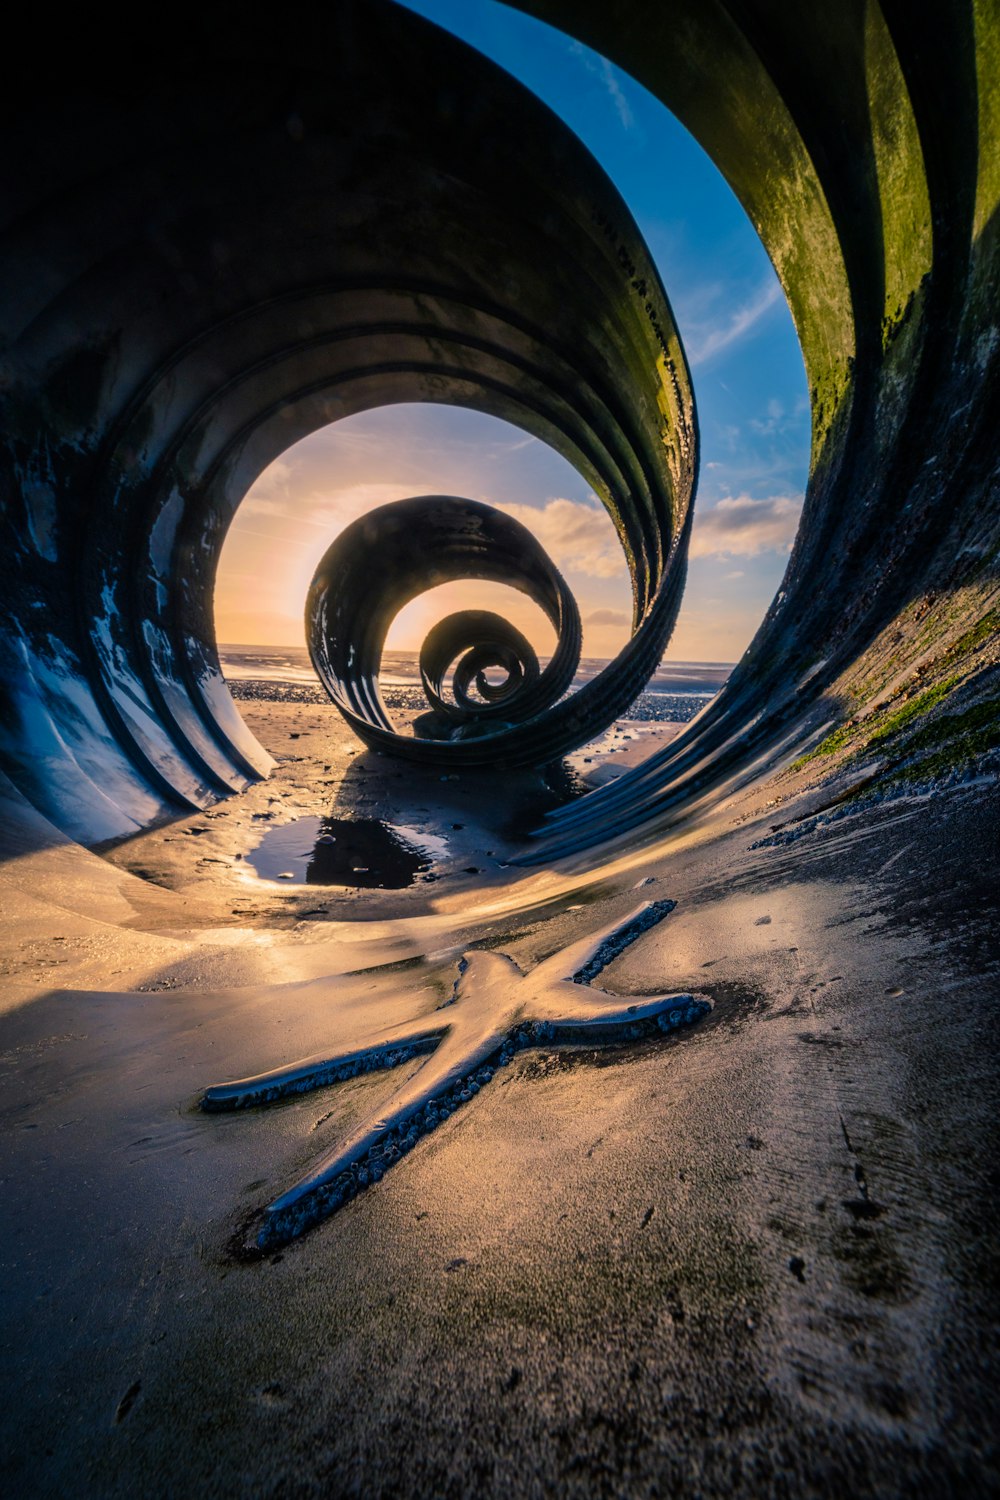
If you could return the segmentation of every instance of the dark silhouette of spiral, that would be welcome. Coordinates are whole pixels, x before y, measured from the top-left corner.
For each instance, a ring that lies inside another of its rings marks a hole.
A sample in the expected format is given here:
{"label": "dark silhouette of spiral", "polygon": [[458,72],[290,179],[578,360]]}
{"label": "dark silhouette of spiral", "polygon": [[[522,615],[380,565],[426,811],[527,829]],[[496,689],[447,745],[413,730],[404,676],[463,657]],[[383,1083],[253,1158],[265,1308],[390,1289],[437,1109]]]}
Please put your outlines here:
{"label": "dark silhouette of spiral", "polygon": [[[468,610],[449,615],[430,631],[420,651],[420,670],[423,689],[434,713],[441,719],[471,729],[496,720],[523,717],[529,701],[530,690],[538,683],[541,673],[534,647],[514,625],[490,610]],[[501,681],[486,675],[491,671],[504,673]],[[452,672],[449,694],[447,679]],[[460,737],[457,731],[448,737]]]}
{"label": "dark silhouette of spiral", "polygon": [[[625,203],[577,137],[501,68],[391,0],[345,0],[323,7],[295,1],[257,14],[205,6],[140,48],[133,83],[123,83],[118,12],[73,11],[54,32],[44,8],[19,7],[8,22],[8,51],[46,64],[10,73],[4,103],[0,428],[0,775],[62,831],[91,843],[122,836],[245,787],[272,764],[233,704],[219,663],[212,606],[218,559],[231,518],[259,473],[301,437],[343,417],[404,401],[445,402],[508,420],[559,451],[585,478],[615,521],[632,583],[634,635],[609,671],[541,708],[542,677],[509,629],[445,620],[424,646],[424,680],[442,739],[396,735],[380,719],[376,675],[337,687],[364,738],[416,756],[545,761],[583,739],[633,701],[662,656],[683,588],[699,444],[691,378],[660,278]],[[1000,24],[986,0],[931,6],[889,0],[830,7],[717,0],[516,0],[632,73],[675,112],[712,155],[759,231],[788,297],[807,372],[813,423],[812,460],[800,531],[781,589],[742,664],[696,724],[637,772],[553,815],[540,858],[665,825],[678,810],[810,739],[827,720],[870,700],[875,656],[893,681],[926,660],[932,634],[961,628],[973,642],[991,635],[1000,511],[996,503],[997,281],[1000,270],[995,67]]]}
{"label": "dark silhouette of spiral", "polygon": [[[505,513],[473,500],[435,495],[405,499],[376,509],[346,528],[321,559],[306,599],[306,627],[310,653],[317,673],[343,717],[367,744],[427,762],[456,759],[466,764],[502,759],[506,763],[530,763],[539,757],[540,719],[569,689],[580,658],[581,626],[577,605],[563,577],[530,531]],[[420,651],[420,668],[429,708],[410,735],[399,734],[383,702],[377,679],[388,629],[401,608],[416,596],[440,584],[470,577],[508,585],[527,595],[544,613],[558,636],[553,656],[543,670],[525,635],[491,611],[473,610],[451,614],[433,628]],[[499,668],[504,680],[493,683],[486,674]]]}
{"label": "dark silhouette of spiral", "polygon": [[[626,707],[658,662],[680,600],[698,439],[690,376],[669,305],[647,248],[616,188],[570,130],[496,65],[389,0],[338,0],[336,7],[297,9],[291,28],[241,20],[236,45],[257,70],[213,64],[212,108],[187,64],[144,56],[141,94],[123,99],[117,74],[97,65],[26,95],[21,133],[35,155],[9,150],[8,297],[0,309],[7,364],[0,392],[7,418],[0,447],[4,581],[0,604],[0,768],[46,817],[85,842],[117,837],[244,787],[272,765],[231,699],[218,658],[212,605],[219,555],[232,517],[257,475],[300,437],[347,416],[404,401],[453,404],[508,421],[558,451],[585,479],[615,522],[632,582],[636,633],[613,674],[567,697],[579,628],[555,569],[522,542],[490,542],[491,568],[508,549],[502,573],[557,612],[558,660],[540,671],[518,637],[480,621],[446,622],[423,656],[433,734],[395,734],[377,692],[386,546],[372,546],[356,583],[337,590],[355,612],[326,634],[361,651],[350,667],[336,644],[319,644],[323,675],[360,735],[385,749],[459,764],[546,763]],[[208,10],[199,20],[194,50],[229,46]],[[422,561],[406,588],[425,590],[432,576]],[[456,576],[478,576],[467,558]]]}

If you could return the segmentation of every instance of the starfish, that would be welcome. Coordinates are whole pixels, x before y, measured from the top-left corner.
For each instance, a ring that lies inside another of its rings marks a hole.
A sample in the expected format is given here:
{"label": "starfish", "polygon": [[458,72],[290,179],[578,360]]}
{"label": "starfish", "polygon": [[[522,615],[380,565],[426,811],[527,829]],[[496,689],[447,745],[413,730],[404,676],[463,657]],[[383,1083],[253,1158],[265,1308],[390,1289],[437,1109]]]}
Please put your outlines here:
{"label": "starfish", "polygon": [[674,901],[646,902],[625,918],[554,954],[525,975],[513,958],[492,950],[470,950],[460,960],[452,995],[438,1010],[353,1048],[321,1054],[257,1076],[210,1087],[200,1101],[201,1109],[213,1112],[265,1104],[373,1070],[393,1068],[426,1053],[428,1059],[403,1081],[380,1116],[371,1117],[263,1210],[252,1253],[263,1253],[295,1238],[376,1181],[427,1133],[475,1096],[520,1049],[553,1043],[580,1042],[606,1044],[671,1030],[699,1019],[711,1009],[710,999],[689,993],[627,999],[590,987],[592,980],[626,947],[670,912]]}

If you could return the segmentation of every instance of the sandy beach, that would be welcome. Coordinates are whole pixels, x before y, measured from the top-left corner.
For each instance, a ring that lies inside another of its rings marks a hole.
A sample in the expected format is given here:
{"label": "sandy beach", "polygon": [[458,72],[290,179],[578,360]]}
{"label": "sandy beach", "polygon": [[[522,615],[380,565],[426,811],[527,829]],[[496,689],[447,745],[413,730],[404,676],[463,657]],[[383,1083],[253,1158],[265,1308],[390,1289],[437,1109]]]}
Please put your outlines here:
{"label": "sandy beach", "polygon": [[[80,1482],[101,1495],[499,1494],[521,1482],[528,1453],[542,1490],[593,1495],[596,1474],[669,1475],[679,1493],[745,1494],[988,1493],[996,1470],[982,1443],[996,1400],[985,1371],[995,1308],[989,1246],[996,1245],[994,1029],[996,887],[953,878],[977,859],[988,869],[996,783],[886,801],[782,843],[771,830],[818,804],[806,778],[759,783],[669,836],[613,850],[598,868],[517,866],[518,831],[555,802],[635,762],[679,726],[621,723],[553,779],[440,781],[363,751],[319,704],[250,702],[243,712],[277,762],[274,776],[237,798],[96,855],[59,841],[8,796],[2,897],[17,936],[4,952],[4,1190],[18,1207],[0,1257],[9,1304],[4,1361],[19,1398],[2,1416],[10,1493],[61,1495]],[[702,996],[712,1011],[674,1033],[605,1045],[527,1044],[391,1169],[295,1242],[247,1261],[239,1250],[263,1206],[391,1102],[422,1058],[227,1116],[198,1108],[206,1087],[434,1021],[470,950],[510,956],[524,975],[647,900],[675,908],[603,969],[598,985],[628,1000],[666,991]],[[315,831],[328,816],[398,827],[425,863],[398,889],[308,883]],[[309,836],[287,858],[293,879],[261,879],[250,859],[272,830],[301,825]]]}
{"label": "sandy beach", "polygon": [[[109,862],[163,888],[184,894],[213,925],[237,925],[251,918],[257,926],[288,926],[312,919],[363,920],[425,913],[442,899],[461,898],[462,890],[508,884],[507,871],[530,830],[539,825],[548,811],[618,777],[680,734],[684,724],[672,721],[625,720],[548,772],[526,771],[506,775],[502,796],[497,796],[496,775],[486,772],[446,777],[392,760],[362,746],[322,694],[307,690],[314,701],[298,702],[272,698],[290,685],[260,683],[253,697],[239,701],[246,723],[275,760],[275,771],[235,801],[173,822],[102,850]],[[305,868],[326,826],[366,823],[356,860],[358,880],[348,865],[331,885],[323,882],[322,871]],[[384,888],[377,863],[393,856],[375,825],[390,829],[389,839],[411,848],[422,861],[403,889]]]}

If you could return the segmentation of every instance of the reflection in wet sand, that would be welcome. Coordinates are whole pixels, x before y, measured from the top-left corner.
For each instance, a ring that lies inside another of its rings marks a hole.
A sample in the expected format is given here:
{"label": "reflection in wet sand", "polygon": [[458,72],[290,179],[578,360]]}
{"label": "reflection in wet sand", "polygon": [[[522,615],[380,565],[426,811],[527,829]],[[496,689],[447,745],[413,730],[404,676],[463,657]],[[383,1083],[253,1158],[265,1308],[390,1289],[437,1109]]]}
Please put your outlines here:
{"label": "reflection in wet sand", "polygon": [[429,870],[432,856],[447,853],[447,840],[378,819],[349,819],[309,816],[269,829],[246,858],[262,879],[315,885],[399,889],[411,885],[418,874]]}

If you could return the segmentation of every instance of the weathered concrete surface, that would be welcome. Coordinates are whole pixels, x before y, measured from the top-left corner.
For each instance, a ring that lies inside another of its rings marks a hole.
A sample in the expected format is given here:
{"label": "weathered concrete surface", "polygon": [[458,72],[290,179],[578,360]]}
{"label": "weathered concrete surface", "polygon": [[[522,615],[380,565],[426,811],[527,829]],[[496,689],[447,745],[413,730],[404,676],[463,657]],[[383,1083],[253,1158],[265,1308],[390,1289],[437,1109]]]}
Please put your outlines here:
{"label": "weathered concrete surface", "polygon": [[418,399],[467,405],[510,419],[559,449],[587,475],[614,518],[633,577],[635,633],[617,668],[587,694],[608,723],[637,694],[658,662],[679,605],[697,457],[691,384],[660,280],[621,197],[581,144],[539,101],[487,60],[386,0],[346,2],[230,21],[211,7],[168,29],[152,53],[144,45],[135,88],[122,84],[118,49],[103,51],[102,23],[89,17],[79,38],[45,38],[46,68],[8,95],[0,319],[5,353],[2,676],[5,706],[0,755],[13,781],[60,826],[86,842],[133,832],[163,813],[206,806],[266,770],[269,763],[234,709],[217,664],[211,603],[216,563],[233,512],[260,469],[306,432],[368,407]]}
{"label": "weathered concrete surface", "polygon": [[[693,406],[684,362],[656,276],[618,196],[559,123],[483,59],[387,1],[320,14],[291,9],[258,24],[212,8],[165,32],[154,57],[144,46],[131,91],[98,22],[39,40],[27,19],[22,55],[46,52],[44,72],[13,81],[7,100],[5,303],[5,765],[27,794],[77,837],[133,832],[169,808],[206,804],[268,768],[219,677],[209,608],[215,558],[233,506],[268,459],[308,429],[376,402],[421,398],[467,402],[522,422],[583,467],[617,516],[634,576],[638,638],[615,670],[620,683],[641,678],[672,620],[684,571],[666,556],[681,540],[695,464]],[[996,699],[996,678],[966,644],[996,635],[998,530],[996,489],[998,16],[990,0],[948,5],[851,3],[806,16],[778,4],[635,0],[624,6],[540,0],[527,7],[600,48],[660,94],[705,144],[747,207],[783,280],[802,343],[813,398],[814,465],[795,554],[766,622],[718,705],[655,771],[557,825],[545,855],[649,822],[780,743],[814,744],[828,727],[937,686],[944,724],[934,754],[968,762],[997,738],[983,719]]]}
{"label": "weathered concrete surface", "polygon": [[755,222],[786,290],[804,355],[813,405],[812,469],[799,535],[783,584],[755,640],[711,711],[647,775],[556,821],[543,857],[599,839],[602,829],[649,828],[759,756],[815,745],[830,728],[858,719],[859,734],[844,736],[839,751],[857,750],[882,723],[865,723],[887,702],[896,710],[936,687],[938,697],[917,703],[918,715],[938,711],[929,741],[904,754],[920,777],[920,761],[934,759],[933,772],[968,763],[1000,743],[996,653],[980,654],[1000,630],[1000,519],[996,409],[1000,373],[998,115],[1000,108],[1000,20],[995,3],[851,3],[809,11],[778,4],[723,0],[635,1],[624,7],[531,0],[518,6],[565,28],[629,70],[669,105],[707,148]]}

